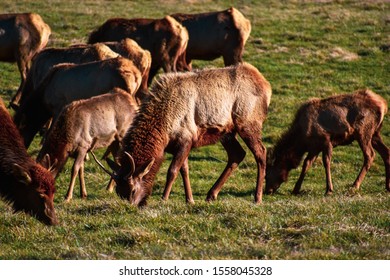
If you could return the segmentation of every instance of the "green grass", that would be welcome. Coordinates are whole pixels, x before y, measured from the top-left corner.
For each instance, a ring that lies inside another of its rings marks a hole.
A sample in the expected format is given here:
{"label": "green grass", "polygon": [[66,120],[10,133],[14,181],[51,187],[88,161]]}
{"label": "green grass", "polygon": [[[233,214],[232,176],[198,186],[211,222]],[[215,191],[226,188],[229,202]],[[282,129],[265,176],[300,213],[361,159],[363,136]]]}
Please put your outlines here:
{"label": "green grass", "polygon": [[[13,214],[9,206],[0,201],[0,259],[390,259],[390,196],[384,189],[385,180],[383,163],[378,155],[362,186],[359,195],[351,197],[346,194],[362,165],[362,155],[357,144],[335,149],[332,164],[332,171],[335,194],[325,198],[325,177],[321,161],[317,160],[303,183],[304,194],[296,197],[290,194],[300,170],[292,171],[288,182],[282,186],[277,194],[264,197],[262,205],[254,205],[253,197],[256,175],[254,158],[247,149],[247,156],[238,169],[227,182],[215,203],[204,202],[207,192],[225,167],[226,155],[221,144],[192,151],[190,159],[190,176],[196,205],[186,205],[181,177],[175,182],[169,201],[161,202],[167,168],[172,157],[168,155],[156,179],[154,189],[147,208],[139,210],[104,190],[109,178],[92,159],[86,163],[87,200],[80,200],[77,186],[72,203],[63,203],[70,178],[71,161],[56,181],[57,189],[55,204],[61,225],[49,228],[24,214]],[[91,31],[110,17],[158,17],[177,12],[198,12],[221,10],[234,5],[252,21],[252,32],[246,47],[244,60],[256,66],[272,84],[273,96],[263,135],[265,146],[271,147],[291,121],[297,106],[310,97],[325,97],[335,93],[351,92],[361,87],[369,87],[390,102],[390,16],[390,3],[383,1],[187,1],[179,1],[19,1],[3,0],[1,12],[38,12],[52,28],[51,46],[64,46],[85,41]],[[0,95],[7,102],[18,87],[20,79],[16,65],[0,63]],[[382,133],[385,142],[390,145],[390,133],[389,116],[385,117]],[[210,62],[195,61],[193,65],[197,68],[223,65],[222,59]],[[38,136],[28,152],[35,158],[40,148]]]}

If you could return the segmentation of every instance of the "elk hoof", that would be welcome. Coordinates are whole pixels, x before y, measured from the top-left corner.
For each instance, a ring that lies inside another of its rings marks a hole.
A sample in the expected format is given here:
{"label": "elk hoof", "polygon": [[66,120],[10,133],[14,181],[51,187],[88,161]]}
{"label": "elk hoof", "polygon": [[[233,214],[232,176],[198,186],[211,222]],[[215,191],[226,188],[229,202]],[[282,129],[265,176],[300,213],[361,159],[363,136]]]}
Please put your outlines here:
{"label": "elk hoof", "polygon": [[333,191],[327,191],[325,194],[325,196],[332,196],[333,195]]}

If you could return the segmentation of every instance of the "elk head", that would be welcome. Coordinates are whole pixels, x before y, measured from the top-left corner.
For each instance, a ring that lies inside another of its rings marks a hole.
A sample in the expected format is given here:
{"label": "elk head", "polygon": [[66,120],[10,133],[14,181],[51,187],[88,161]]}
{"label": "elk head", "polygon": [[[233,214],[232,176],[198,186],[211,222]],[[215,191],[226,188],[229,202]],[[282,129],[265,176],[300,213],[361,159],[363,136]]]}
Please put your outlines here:
{"label": "elk head", "polygon": [[23,211],[32,215],[45,224],[50,225],[54,225],[58,224],[53,202],[55,190],[54,184],[54,180],[49,171],[37,164],[31,168],[27,169],[15,163],[12,167],[12,171],[14,176],[18,182],[18,188],[16,191],[13,207],[15,211]]}
{"label": "elk head", "polygon": [[91,151],[92,156],[101,168],[115,181],[116,185],[116,192],[118,196],[129,201],[133,204],[138,206],[142,206],[146,205],[146,198],[150,195],[150,191],[146,188],[144,180],[145,175],[149,173],[154,163],[155,159],[153,158],[148,162],[137,167],[135,165],[133,157],[128,153],[124,151],[124,157],[121,165],[113,161],[108,158],[106,160],[113,172],[108,171],[97,159],[93,152]]}

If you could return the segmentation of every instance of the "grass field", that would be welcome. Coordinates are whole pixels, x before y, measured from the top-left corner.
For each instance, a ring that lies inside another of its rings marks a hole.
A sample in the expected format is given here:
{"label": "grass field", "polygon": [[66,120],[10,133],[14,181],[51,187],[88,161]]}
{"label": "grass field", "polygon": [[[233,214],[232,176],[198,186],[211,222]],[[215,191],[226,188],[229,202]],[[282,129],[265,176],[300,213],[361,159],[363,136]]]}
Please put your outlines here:
{"label": "grass field", "polygon": [[[161,202],[167,168],[171,158],[168,154],[156,179],[154,189],[147,208],[140,210],[119,199],[116,195],[104,191],[109,177],[91,160],[86,163],[87,200],[81,200],[77,191],[69,204],[64,201],[70,178],[71,160],[56,182],[57,189],[55,204],[60,223],[57,227],[48,227],[23,214],[13,214],[9,206],[0,201],[0,259],[390,259],[390,194],[385,191],[384,166],[379,154],[362,185],[360,194],[352,197],[346,195],[362,165],[362,152],[356,143],[350,146],[335,148],[332,163],[332,171],[335,194],[331,197],[325,197],[325,175],[321,160],[317,160],[303,183],[304,194],[295,197],[290,194],[300,170],[291,171],[289,181],[280,188],[277,194],[263,197],[263,205],[254,205],[253,198],[256,176],[255,162],[249,150],[245,159],[223,188],[217,201],[209,204],[204,201],[209,189],[221,173],[226,163],[226,154],[220,144],[191,151],[190,176],[196,205],[186,205],[181,179],[176,180],[169,201]],[[238,8],[252,22],[252,30],[243,59],[256,66],[272,84],[273,94],[267,121],[264,126],[263,139],[267,148],[271,147],[289,124],[299,104],[311,97],[325,97],[337,93],[344,93],[367,87],[381,95],[390,103],[390,3],[386,1],[332,1],[328,0],[284,1],[198,1],[194,0],[144,1],[24,1],[2,0],[2,12],[38,12],[53,30],[49,46],[66,46],[70,44],[84,42],[91,31],[110,17],[159,17],[178,12],[194,13],[226,9],[231,6]],[[0,94],[7,104],[18,87],[20,80],[16,64],[0,63]],[[211,61],[194,61],[194,67],[199,68],[223,65],[222,59]],[[390,119],[386,115],[382,131],[385,143],[390,146]],[[38,136],[28,151],[34,158],[40,149]]]}

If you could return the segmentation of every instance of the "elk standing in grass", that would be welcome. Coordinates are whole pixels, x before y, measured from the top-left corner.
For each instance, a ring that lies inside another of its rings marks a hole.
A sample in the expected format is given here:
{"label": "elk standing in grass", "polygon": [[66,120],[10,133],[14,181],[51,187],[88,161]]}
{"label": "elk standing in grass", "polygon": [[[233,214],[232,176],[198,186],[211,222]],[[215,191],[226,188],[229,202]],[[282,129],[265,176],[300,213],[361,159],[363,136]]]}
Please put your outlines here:
{"label": "elk standing in grass", "polygon": [[262,199],[262,187],[265,174],[266,150],[261,140],[262,125],[266,117],[271,97],[271,85],[256,68],[246,63],[240,65],[217,69],[208,69],[196,72],[176,73],[163,75],[154,85],[151,89],[151,98],[142,104],[136,117],[122,142],[123,150],[118,157],[120,165],[110,164],[114,171],[111,175],[116,182],[116,191],[120,197],[125,198],[135,205],[143,206],[151,193],[155,176],[164,158],[164,151],[173,154],[173,159],[169,168],[163,198],[167,199],[174,181],[180,169],[183,178],[187,203],[192,203],[193,199],[189,179],[188,156],[192,148],[213,144],[220,140],[228,155],[228,162],[226,167],[215,184],[210,190],[207,196],[208,201],[215,200],[223,185],[232,172],[245,157],[245,152],[236,138],[237,134],[241,137],[254,155],[257,168],[257,179],[255,195],[255,202],[260,203]]}
{"label": "elk standing in grass", "polygon": [[[133,97],[121,89],[115,88],[113,92],[83,100],[75,101],[65,107],[49,132],[41,150],[36,160],[46,166],[50,165],[45,159],[45,155],[49,154],[51,161],[56,162],[51,169],[54,177],[56,178],[70,156],[75,158],[73,166],[69,188],[66,197],[66,202],[72,199],[74,185],[77,175],[79,175],[80,187],[80,196],[85,199],[87,195],[84,178],[84,159],[88,152],[94,148],[108,147],[108,151],[112,152],[115,157],[119,149],[119,144],[131,124],[134,115],[137,109],[136,103]],[[113,184],[111,181],[107,189],[112,190]]]}
{"label": "elk standing in grass", "polygon": [[53,68],[34,92],[28,96],[14,116],[14,121],[19,129],[27,147],[29,146],[35,135],[51,117],[56,118],[64,107],[73,101],[104,94],[116,87],[126,90],[129,94],[134,95],[137,91],[141,83],[142,77],[140,72],[136,66],[128,59],[121,57],[118,57],[109,59],[77,65],[71,64],[60,64],[53,67]]}
{"label": "elk standing in grass", "polygon": [[37,163],[28,155],[23,143],[23,141],[8,112],[1,98],[0,99],[0,196],[10,203],[15,211],[22,211],[31,214],[44,223],[50,225],[54,225],[58,223],[53,202],[55,190],[54,184],[54,180],[50,172]]}
{"label": "elk standing in grass", "polygon": [[388,110],[387,103],[382,97],[369,90],[361,90],[352,94],[338,95],[323,99],[313,99],[302,105],[296,114],[295,119],[289,129],[276,144],[267,161],[266,193],[273,193],[283,182],[287,181],[289,171],[298,167],[304,154],[307,153],[300,176],[294,187],[293,193],[298,194],[307,171],[313,162],[321,151],[326,174],[326,194],[332,194],[333,188],[331,177],[330,165],[333,147],[341,145],[348,145],[356,139],[363,153],[364,159],[363,166],[353,185],[353,190],[357,192],[374,159],[375,154],[374,149],[380,154],[384,162],[386,175],[386,189],[390,192],[390,151],[381,138],[380,131],[384,117]]}

